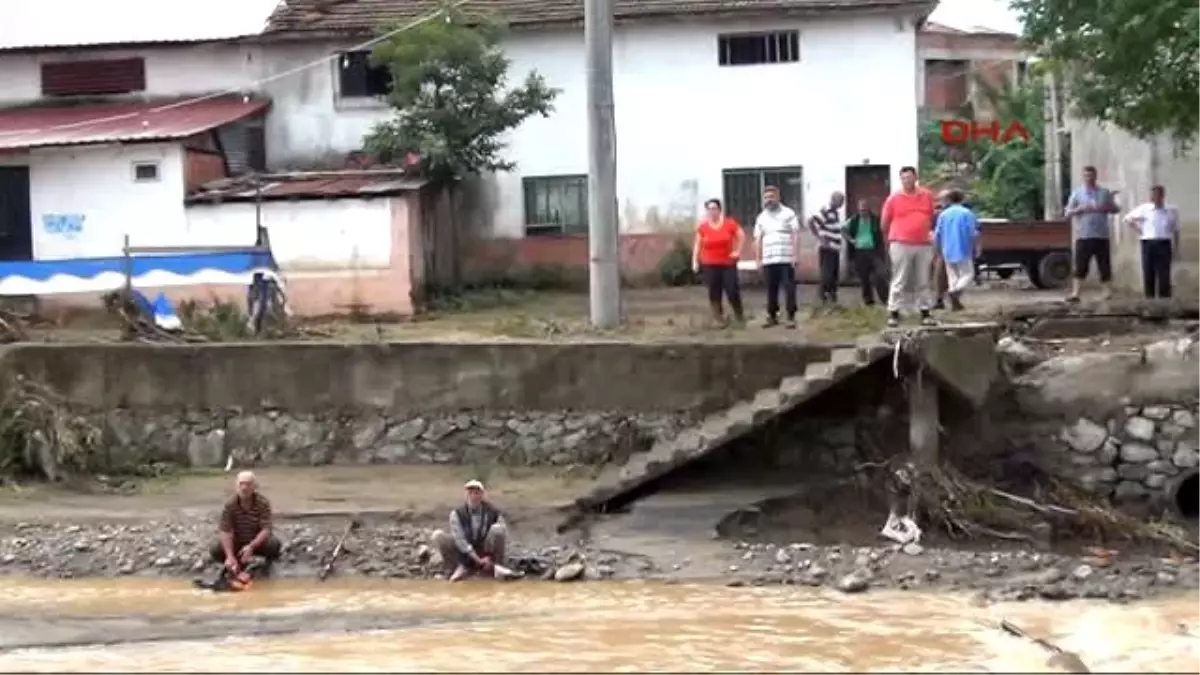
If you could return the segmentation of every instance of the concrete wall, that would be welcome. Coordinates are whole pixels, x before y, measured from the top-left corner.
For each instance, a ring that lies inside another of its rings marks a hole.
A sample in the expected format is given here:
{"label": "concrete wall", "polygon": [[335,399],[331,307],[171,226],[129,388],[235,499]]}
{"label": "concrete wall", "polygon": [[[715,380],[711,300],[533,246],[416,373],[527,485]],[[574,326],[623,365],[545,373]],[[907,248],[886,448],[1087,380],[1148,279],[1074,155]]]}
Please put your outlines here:
{"label": "concrete wall", "polygon": [[1,352],[0,371],[19,372],[51,384],[104,432],[103,457],[97,469],[116,470],[155,461],[219,468],[232,459],[238,466],[346,463],[495,463],[513,465],[605,464],[646,448],[657,439],[672,437],[707,409],[752,396],[757,389],[776,386],[782,377],[802,371],[809,359],[829,357],[827,348],[796,346],[679,346],[506,344],[425,344],[355,345],[278,343],[269,345],[217,345],[186,347],[96,346],[18,346]]}
{"label": "concrete wall", "polygon": [[[411,221],[419,216],[418,192],[391,197],[263,202],[260,214],[253,203],[190,204],[186,210],[189,243],[197,245],[254,245],[257,219],[270,233],[272,250],[284,276],[290,307],[297,315],[315,316],[364,311],[372,314],[413,314],[412,292],[414,287],[413,258],[421,259],[420,239],[411,231],[420,224]],[[179,289],[172,294],[203,298],[215,291],[220,295],[231,294],[234,300],[244,297],[245,288],[216,289],[202,287]]]}
{"label": "concrete wall", "polygon": [[86,409],[197,410],[232,408],[248,411],[268,409],[302,412],[378,410],[401,414],[471,410],[544,410],[677,411],[726,405],[801,371],[810,360],[829,358],[827,347],[795,345],[676,345],[515,343],[469,344],[406,343],[386,344],[274,343],[171,346],[115,345],[21,345],[4,352],[3,366],[42,380],[75,403]]}
{"label": "concrete wall", "polygon": [[[1196,150],[1180,157],[1175,155],[1173,144],[1167,139],[1159,140],[1156,154],[1150,142],[1140,140],[1117,128],[1100,126],[1090,122],[1069,121],[1068,128],[1071,135],[1071,171],[1073,184],[1078,182],[1084,165],[1097,167],[1100,184],[1120,192],[1118,199],[1122,218],[1132,207],[1149,200],[1149,187],[1157,182],[1165,186],[1168,202],[1178,208],[1181,221],[1182,239],[1181,259],[1175,264],[1172,276],[1176,295],[1194,300],[1200,293],[1200,267],[1198,261],[1200,246],[1200,170]],[[1139,240],[1135,233],[1114,220],[1114,282],[1123,290],[1141,293],[1142,289]]]}

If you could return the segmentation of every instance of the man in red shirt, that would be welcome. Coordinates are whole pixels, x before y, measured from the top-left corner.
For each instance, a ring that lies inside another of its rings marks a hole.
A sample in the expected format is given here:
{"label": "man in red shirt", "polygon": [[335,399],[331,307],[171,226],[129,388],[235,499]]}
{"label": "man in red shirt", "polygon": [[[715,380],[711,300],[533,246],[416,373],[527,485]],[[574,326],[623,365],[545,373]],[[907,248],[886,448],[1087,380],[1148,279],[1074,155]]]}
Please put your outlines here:
{"label": "man in red shirt", "polygon": [[932,307],[931,280],[931,266],[933,258],[932,229],[935,201],[931,192],[917,184],[917,176],[915,167],[907,166],[900,170],[901,190],[889,196],[883,207],[881,217],[882,229],[887,240],[891,269],[891,282],[888,303],[888,327],[899,326],[902,310],[919,309],[922,326],[936,325],[930,313]]}

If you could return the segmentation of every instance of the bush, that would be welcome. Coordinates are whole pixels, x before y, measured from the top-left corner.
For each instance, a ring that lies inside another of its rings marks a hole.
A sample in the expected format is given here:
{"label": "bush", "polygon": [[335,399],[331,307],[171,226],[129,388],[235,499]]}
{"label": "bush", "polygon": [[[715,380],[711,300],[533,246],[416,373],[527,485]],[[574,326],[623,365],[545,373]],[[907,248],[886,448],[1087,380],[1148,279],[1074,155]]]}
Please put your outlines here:
{"label": "bush", "polygon": [[660,278],[665,285],[672,286],[685,286],[697,284],[699,279],[692,267],[692,250],[688,243],[681,239],[676,241],[673,247],[663,256],[658,265]]}

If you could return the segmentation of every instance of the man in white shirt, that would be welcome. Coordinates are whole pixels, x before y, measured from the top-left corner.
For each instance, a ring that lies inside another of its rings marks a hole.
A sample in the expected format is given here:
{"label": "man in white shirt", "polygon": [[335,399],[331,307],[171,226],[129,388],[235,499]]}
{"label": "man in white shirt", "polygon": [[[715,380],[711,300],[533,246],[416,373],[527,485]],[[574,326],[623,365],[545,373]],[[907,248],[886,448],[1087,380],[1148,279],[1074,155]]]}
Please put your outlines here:
{"label": "man in white shirt", "polygon": [[798,260],[799,222],[795,212],[781,203],[778,188],[768,185],[763,192],[764,207],[755,220],[754,233],[756,260],[765,277],[767,289],[767,319],[763,327],[777,326],[779,308],[778,295],[781,287],[784,293],[787,318],[785,325],[795,329],[797,308],[795,266]]}
{"label": "man in white shirt", "polygon": [[1170,298],[1172,294],[1171,283],[1171,264],[1179,249],[1179,218],[1177,208],[1165,203],[1165,189],[1160,185],[1151,186],[1151,201],[1137,206],[1124,218],[1124,222],[1138,233],[1141,243],[1141,260],[1145,298]]}

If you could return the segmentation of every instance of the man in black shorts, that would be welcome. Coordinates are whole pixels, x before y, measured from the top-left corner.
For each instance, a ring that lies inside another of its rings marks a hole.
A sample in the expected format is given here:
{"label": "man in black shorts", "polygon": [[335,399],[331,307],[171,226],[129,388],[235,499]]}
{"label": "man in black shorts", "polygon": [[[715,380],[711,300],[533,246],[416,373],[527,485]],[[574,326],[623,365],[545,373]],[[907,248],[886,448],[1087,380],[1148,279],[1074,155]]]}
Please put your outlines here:
{"label": "man in black shorts", "polygon": [[1071,294],[1067,297],[1068,302],[1079,302],[1080,284],[1087,276],[1091,262],[1094,258],[1106,301],[1112,296],[1111,277],[1110,215],[1119,212],[1114,197],[1115,193],[1097,185],[1097,171],[1092,165],[1083,168],[1083,184],[1071,193],[1064,212],[1066,218],[1076,220],[1075,234],[1074,271]]}

